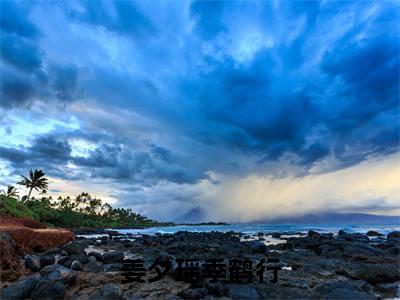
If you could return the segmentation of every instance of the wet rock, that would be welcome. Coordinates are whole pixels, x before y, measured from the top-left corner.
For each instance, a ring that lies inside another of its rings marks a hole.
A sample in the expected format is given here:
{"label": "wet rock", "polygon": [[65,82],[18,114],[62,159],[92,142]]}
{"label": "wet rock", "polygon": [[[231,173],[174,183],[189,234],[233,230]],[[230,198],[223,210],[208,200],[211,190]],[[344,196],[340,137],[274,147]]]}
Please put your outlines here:
{"label": "wet rock", "polygon": [[140,295],[140,293],[135,291],[128,290],[123,296],[123,300],[140,300],[143,298]]}
{"label": "wet rock", "polygon": [[371,286],[366,283],[362,281],[352,281],[336,280],[338,281],[326,282],[318,285],[313,289],[311,294],[311,298],[316,299],[326,299],[330,300],[333,299],[358,299],[362,300],[375,299]]}
{"label": "wet rock", "polygon": [[390,263],[386,264],[357,263],[356,263],[350,263],[338,267],[337,273],[356,280],[362,280],[374,285],[381,283],[388,283],[396,281],[400,279],[400,274],[398,271],[398,264],[394,264]]}
{"label": "wet rock", "polygon": [[93,256],[89,256],[87,257],[88,263],[93,262],[97,262],[96,258]]}
{"label": "wet rock", "polygon": [[39,280],[39,276],[30,276],[11,285],[1,290],[0,297],[0,299],[24,299],[29,298],[30,295],[35,286]]}
{"label": "wet rock", "polygon": [[54,264],[56,265],[52,265],[44,267],[40,272],[44,279],[46,279],[52,281],[60,281],[66,284],[72,284],[76,281],[77,275],[76,271],[72,270],[69,269],[60,265]]}
{"label": "wet rock", "polygon": [[72,241],[62,246],[61,249],[65,251],[69,254],[77,254],[81,253],[84,249],[81,244],[77,241]]}
{"label": "wet rock", "polygon": [[342,250],[345,255],[361,255],[359,254],[366,255],[371,255],[373,256],[378,255],[382,255],[385,253],[382,250],[369,245],[364,243],[349,243],[344,245],[343,250]]}
{"label": "wet rock", "polygon": [[120,263],[124,258],[124,253],[120,251],[110,251],[112,252],[107,252],[103,254],[103,263],[105,264],[109,264]]}
{"label": "wet rock", "polygon": [[35,272],[35,271],[39,271],[41,269],[41,265],[39,257],[35,255],[27,255],[25,258],[25,266],[31,270]]}
{"label": "wet rock", "polygon": [[395,245],[397,246],[393,246],[386,249],[386,252],[393,255],[399,255],[400,253],[400,245]]}
{"label": "wet rock", "polygon": [[307,235],[309,238],[318,240],[322,237],[321,236],[318,232],[311,230],[309,230]]}
{"label": "wet rock", "polygon": [[375,237],[382,236],[384,235],[376,231],[371,230],[367,232],[366,235],[370,237]]}
{"label": "wet rock", "polygon": [[102,289],[102,295],[103,299],[107,300],[122,299],[123,293],[122,289],[117,285],[112,283],[108,283],[104,285]]}
{"label": "wet rock", "polygon": [[42,267],[50,265],[54,263],[55,261],[55,257],[52,255],[42,255],[44,256],[40,256],[40,263]]}
{"label": "wet rock", "polygon": [[192,288],[185,290],[178,294],[181,298],[186,299],[194,299],[192,300],[198,299],[202,299],[208,294],[208,290],[205,288]]}
{"label": "wet rock", "polygon": [[82,266],[81,262],[80,262],[76,260],[74,260],[71,264],[71,269],[76,271],[80,271],[82,270]]}
{"label": "wet rock", "polygon": [[98,291],[94,293],[89,296],[88,300],[101,300],[103,299],[102,295],[100,291]]}
{"label": "wet rock", "polygon": [[91,252],[90,252],[86,255],[89,257],[91,256],[96,258],[97,261],[101,262],[103,261],[103,257],[101,253],[93,251]]}
{"label": "wet rock", "polygon": [[340,236],[340,237],[342,240],[354,242],[369,242],[369,238],[367,236],[360,233],[354,233],[350,234],[346,233],[341,235]]}
{"label": "wet rock", "polygon": [[61,253],[60,252],[60,248],[56,247],[52,247],[54,248],[51,248],[44,252],[44,255],[48,255]]}
{"label": "wet rock", "polygon": [[63,263],[71,259],[70,258],[69,256],[61,256],[58,260],[58,264],[63,265]]}
{"label": "wet rock", "polygon": [[281,233],[275,232],[273,233],[272,234],[272,238],[280,239],[279,238],[281,237]]}
{"label": "wet rock", "polygon": [[220,282],[216,282],[218,283],[206,283],[205,287],[207,288],[209,294],[218,297],[223,297],[228,295],[228,287]]}
{"label": "wet rock", "polygon": [[249,248],[251,248],[253,251],[254,252],[264,253],[268,251],[268,250],[267,246],[263,243],[260,243],[262,242],[255,240],[251,240],[253,241],[246,241],[242,243]]}
{"label": "wet rock", "polygon": [[383,297],[384,299],[389,298],[400,298],[400,282],[392,282],[394,283],[377,284],[379,285],[375,286],[375,290],[379,292]]}
{"label": "wet rock", "polygon": [[228,286],[228,296],[232,298],[233,299],[260,299],[259,295],[255,287],[256,286],[248,285],[233,284]]}
{"label": "wet rock", "polygon": [[115,272],[120,271],[120,270],[122,266],[123,265],[119,263],[115,263],[113,264],[104,264],[102,267],[103,271],[106,272]]}
{"label": "wet rock", "polygon": [[390,232],[387,236],[387,239],[396,238],[400,238],[400,231],[392,231],[394,232]]}
{"label": "wet rock", "polygon": [[67,287],[66,286],[63,282],[59,281],[53,281],[46,279],[40,279],[31,294],[31,298],[34,299],[41,299],[39,300],[47,299],[51,300],[56,299],[64,299],[67,291]]}
{"label": "wet rock", "polygon": [[89,261],[87,264],[83,265],[83,271],[88,272],[96,272],[96,274],[99,270],[103,270],[97,265],[97,262],[93,261]]}
{"label": "wet rock", "polygon": [[74,254],[70,255],[70,259],[72,260],[76,260],[83,264],[87,263],[88,261],[87,257],[83,251],[82,253],[76,254]]}

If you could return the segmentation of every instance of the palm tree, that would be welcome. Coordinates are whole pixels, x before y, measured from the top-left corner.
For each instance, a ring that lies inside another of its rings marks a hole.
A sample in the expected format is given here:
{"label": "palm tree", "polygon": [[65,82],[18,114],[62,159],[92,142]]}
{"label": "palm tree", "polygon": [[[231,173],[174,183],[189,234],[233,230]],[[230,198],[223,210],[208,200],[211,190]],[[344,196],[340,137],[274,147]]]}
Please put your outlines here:
{"label": "palm tree", "polygon": [[6,196],[11,197],[18,197],[18,193],[16,187],[12,186],[13,185],[8,185],[6,191],[2,190],[1,193]]}
{"label": "palm tree", "polygon": [[36,170],[32,172],[32,168],[29,172],[29,178],[26,177],[22,175],[20,176],[24,178],[17,184],[23,185],[30,190],[27,196],[26,201],[29,201],[30,196],[33,189],[38,190],[36,191],[43,190],[47,190],[48,188],[48,180],[45,176],[45,173],[41,170],[34,169]]}

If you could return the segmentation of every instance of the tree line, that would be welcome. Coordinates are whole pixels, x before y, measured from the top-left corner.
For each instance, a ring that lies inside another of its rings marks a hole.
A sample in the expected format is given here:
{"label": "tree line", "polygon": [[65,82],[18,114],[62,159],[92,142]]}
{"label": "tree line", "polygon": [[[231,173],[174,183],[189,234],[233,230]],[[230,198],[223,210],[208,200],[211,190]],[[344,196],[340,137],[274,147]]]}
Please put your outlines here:
{"label": "tree line", "polygon": [[[24,186],[28,189],[28,194],[20,198],[17,188],[11,185],[0,192],[4,196],[10,198],[18,199],[19,205],[23,205],[31,212],[33,217],[39,221],[55,226],[66,227],[144,227],[167,225],[171,225],[171,223],[161,223],[153,220],[134,212],[130,209],[120,208],[114,208],[108,203],[104,202],[100,199],[92,196],[88,193],[84,192],[75,197],[68,196],[55,198],[47,195],[48,189],[48,180],[42,170],[30,170],[28,176],[21,175],[22,179],[17,184]],[[37,197],[32,196],[32,192],[37,192]],[[2,206],[6,202],[2,199]]]}

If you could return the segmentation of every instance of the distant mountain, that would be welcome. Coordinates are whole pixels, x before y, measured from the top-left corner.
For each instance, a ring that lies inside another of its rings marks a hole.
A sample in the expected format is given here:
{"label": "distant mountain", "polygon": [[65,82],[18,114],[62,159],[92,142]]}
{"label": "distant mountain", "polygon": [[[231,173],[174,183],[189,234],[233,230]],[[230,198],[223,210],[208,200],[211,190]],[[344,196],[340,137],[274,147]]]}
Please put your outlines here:
{"label": "distant mountain", "polygon": [[302,216],[292,217],[279,218],[268,220],[261,220],[253,223],[283,224],[372,224],[400,224],[400,216],[390,216],[378,215],[359,213],[348,213],[344,214],[334,213],[322,213],[320,214],[307,214]]}
{"label": "distant mountain", "polygon": [[[372,225],[377,224],[400,224],[400,216],[390,216],[359,213],[321,213],[319,214],[305,214],[307,215],[270,219],[265,219],[248,223],[269,224],[368,224]],[[180,223],[199,223],[208,221],[206,211],[200,207],[196,207],[176,218],[173,222]]]}
{"label": "distant mountain", "polygon": [[178,217],[174,220],[174,222],[179,223],[199,223],[205,221],[206,217],[206,213],[205,212],[202,208],[198,207],[196,207],[194,208],[182,215]]}

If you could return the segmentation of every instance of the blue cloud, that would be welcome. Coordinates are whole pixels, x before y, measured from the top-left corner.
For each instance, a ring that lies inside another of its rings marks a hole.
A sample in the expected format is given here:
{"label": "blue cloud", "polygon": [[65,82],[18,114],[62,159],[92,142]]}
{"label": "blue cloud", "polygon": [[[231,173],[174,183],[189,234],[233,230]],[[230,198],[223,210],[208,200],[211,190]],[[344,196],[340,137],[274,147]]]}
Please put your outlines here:
{"label": "blue cloud", "polygon": [[30,8],[28,2],[0,1],[0,11],[3,11],[0,15],[0,24],[1,30],[9,33],[13,33],[19,36],[29,39],[37,39],[40,35],[40,31],[37,27],[33,22],[26,18],[26,16],[29,12]]}
{"label": "blue cloud", "polygon": [[77,20],[94,26],[99,26],[105,29],[118,34],[131,35],[142,38],[156,33],[156,29],[150,20],[140,11],[135,3],[130,1],[117,1],[113,2],[105,1],[82,1],[82,7],[83,11],[71,11],[70,15],[73,20]]}
{"label": "blue cloud", "polygon": [[[7,74],[1,81],[1,107],[18,109],[44,101],[56,116],[65,113],[81,119],[80,133],[65,133],[64,139],[80,138],[95,142],[99,146],[86,157],[68,157],[68,147],[64,161],[73,162],[89,175],[150,185],[164,180],[179,183],[194,183],[206,178],[208,171],[257,173],[264,163],[286,161],[306,171],[329,156],[339,161],[330,170],[351,166],[374,156],[384,156],[399,150],[397,128],[399,92],[399,55],[398,4],[390,2],[285,2],[274,5],[267,1],[192,1],[185,11],[175,2],[165,7],[163,2],[146,3],[121,1],[111,2],[82,1],[74,5],[49,5],[45,8],[60,16],[59,21],[41,19],[30,14],[25,6],[5,3],[2,16],[2,39],[7,40],[2,46],[2,73]],[[57,104],[68,105],[77,100],[89,111],[99,111],[107,115],[81,114],[75,110],[57,111]],[[72,50],[57,56],[59,37]],[[3,149],[3,159],[10,160],[10,149]],[[42,3],[34,3],[36,13],[44,10]],[[19,162],[24,161],[25,152],[17,151]],[[50,29],[60,25],[57,34]]]}
{"label": "blue cloud", "polygon": [[0,43],[1,56],[4,60],[22,70],[22,71],[31,72],[35,70],[40,69],[42,63],[41,59],[41,55],[36,45],[29,41],[12,34],[2,33],[0,37],[1,38]]}
{"label": "blue cloud", "polygon": [[196,20],[196,29],[201,36],[206,39],[210,39],[216,36],[217,34],[226,30],[226,28],[223,23],[222,16],[224,9],[229,3],[225,1],[206,1],[196,0],[191,2],[190,9],[190,13],[192,17]]}

